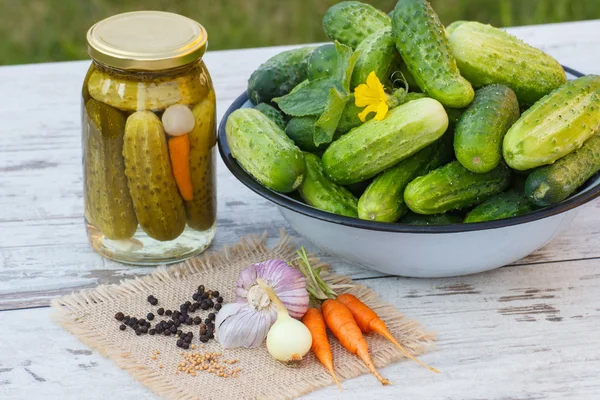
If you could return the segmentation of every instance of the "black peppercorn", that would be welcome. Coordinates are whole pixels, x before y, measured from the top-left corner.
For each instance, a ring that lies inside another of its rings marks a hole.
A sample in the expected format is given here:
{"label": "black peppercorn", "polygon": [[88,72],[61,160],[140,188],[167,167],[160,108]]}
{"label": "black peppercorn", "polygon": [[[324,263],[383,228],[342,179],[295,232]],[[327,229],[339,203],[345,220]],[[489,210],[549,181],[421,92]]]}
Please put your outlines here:
{"label": "black peppercorn", "polygon": [[192,296],[192,298],[195,302],[196,301],[199,299],[199,295],[198,293],[194,293]]}
{"label": "black peppercorn", "polygon": [[146,321],[146,320],[142,318],[143,319],[139,319],[137,323],[140,325],[145,325]]}
{"label": "black peppercorn", "polygon": [[181,331],[183,330],[177,330],[176,332],[176,336],[177,335],[181,336],[183,332]]}
{"label": "black peppercorn", "polygon": [[183,348],[183,342],[180,338],[178,341],[177,339],[176,346],[181,348],[182,346]]}
{"label": "black peppercorn", "polygon": [[189,331],[191,332],[187,332],[187,337],[191,338],[189,339],[193,338],[194,334],[193,336],[193,332]]}
{"label": "black peppercorn", "polygon": [[189,307],[184,304],[182,304],[181,303],[180,308],[181,313],[187,312],[188,308]]}
{"label": "black peppercorn", "polygon": [[147,299],[150,304],[152,305],[156,305],[158,304],[158,300],[152,295],[149,295]]}
{"label": "black peppercorn", "polygon": [[189,307],[188,312],[191,313],[195,312],[197,308],[195,305],[197,303],[194,303]]}
{"label": "black peppercorn", "polygon": [[124,318],[124,320],[128,320],[132,318],[128,315],[127,314]]}
{"label": "black peppercorn", "polygon": [[143,332],[141,333],[148,333],[148,329],[149,331],[148,327],[144,326],[139,329]]}
{"label": "black peppercorn", "polygon": [[201,300],[208,299],[209,295],[208,293],[204,292],[200,297]]}
{"label": "black peppercorn", "polygon": [[168,316],[172,315],[172,310],[168,309],[169,310],[165,310],[165,315]]}
{"label": "black peppercorn", "polygon": [[219,291],[213,291],[212,293],[212,297],[214,298],[218,298],[220,295]]}
{"label": "black peppercorn", "polygon": [[138,319],[136,317],[132,317],[131,319],[130,317],[130,323],[135,324],[139,323],[138,322]]}
{"label": "black peppercorn", "polygon": [[158,326],[156,329],[156,333],[161,334],[164,332],[164,328],[162,326]]}
{"label": "black peppercorn", "polygon": [[151,323],[147,321],[145,324],[145,327],[150,328],[151,327]]}
{"label": "black peppercorn", "polygon": [[177,328],[178,327],[174,326],[170,328],[171,333],[174,334],[177,332]]}
{"label": "black peppercorn", "polygon": [[202,319],[198,316],[195,316],[193,320],[194,324],[199,325],[201,323]]}
{"label": "black peppercorn", "polygon": [[117,319],[119,321],[123,321],[125,317],[125,315],[121,312],[117,312],[115,315],[115,319]]}
{"label": "black peppercorn", "polygon": [[223,303],[224,300],[223,297],[220,296],[216,298],[217,303]]}
{"label": "black peppercorn", "polygon": [[170,329],[166,329],[164,332],[164,336],[169,336],[171,335],[171,331]]}
{"label": "black peppercorn", "polygon": [[188,343],[184,342],[182,348],[186,350],[190,348],[188,347],[190,347]]}
{"label": "black peppercorn", "polygon": [[157,310],[157,314],[162,316],[162,314],[163,316],[165,312],[164,308],[160,307],[162,308],[160,308]]}
{"label": "black peppercorn", "polygon": [[151,335],[155,335],[157,332],[157,330],[155,329],[151,329],[147,332]]}
{"label": "black peppercorn", "polygon": [[210,320],[214,321],[216,317],[215,313],[209,313],[208,316],[209,320]]}
{"label": "black peppercorn", "polygon": [[214,307],[214,301],[212,299],[208,299],[206,300],[209,305],[209,307]]}
{"label": "black peppercorn", "polygon": [[185,324],[188,325],[192,325],[193,323],[193,321],[191,317],[187,317],[185,321]]}
{"label": "black peppercorn", "polygon": [[142,331],[139,329],[138,328],[135,332],[137,336],[141,336],[142,335]]}
{"label": "black peppercorn", "polygon": [[211,332],[209,332],[208,337],[209,339],[213,339],[214,338],[214,334],[211,330]]}
{"label": "black peppercorn", "polygon": [[155,317],[153,313],[148,313],[147,316],[147,320],[152,321],[154,318]]}
{"label": "black peppercorn", "polygon": [[207,335],[201,335],[200,338],[199,338],[202,343],[204,343],[208,342],[209,338]]}
{"label": "black peppercorn", "polygon": [[208,318],[207,317],[204,321],[204,322],[208,327],[209,323],[210,325],[212,321]]}
{"label": "black peppercorn", "polygon": [[203,301],[202,301],[201,305],[201,309],[204,310],[208,310],[210,307],[209,303],[205,300]]}
{"label": "black peppercorn", "polygon": [[125,324],[121,324],[119,327],[120,330],[122,331],[126,330],[126,326]]}
{"label": "black peppercorn", "polygon": [[180,315],[178,319],[179,321],[183,323],[184,322],[186,321],[187,317],[184,315]]}
{"label": "black peppercorn", "polygon": [[204,292],[205,290],[205,289],[204,285],[199,285],[197,289],[199,293],[200,292]]}
{"label": "black peppercorn", "polygon": [[214,309],[217,311],[218,311],[222,308],[222,304],[220,303],[218,303],[214,305]]}
{"label": "black peppercorn", "polygon": [[181,323],[178,319],[176,322],[175,320],[173,326],[178,327],[182,324]]}
{"label": "black peppercorn", "polygon": [[200,308],[200,302],[197,302],[193,303],[193,305],[196,309]]}

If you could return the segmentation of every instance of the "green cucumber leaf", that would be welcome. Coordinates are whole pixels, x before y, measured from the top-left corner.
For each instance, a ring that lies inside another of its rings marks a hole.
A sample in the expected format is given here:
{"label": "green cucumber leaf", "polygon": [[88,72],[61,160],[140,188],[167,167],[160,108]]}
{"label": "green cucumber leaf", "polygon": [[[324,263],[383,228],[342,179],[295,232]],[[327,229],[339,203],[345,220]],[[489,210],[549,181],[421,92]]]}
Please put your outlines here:
{"label": "green cucumber leaf", "polygon": [[337,81],[341,86],[341,87],[346,93],[350,93],[350,84],[353,71],[356,63],[360,54],[360,51],[353,51],[351,48],[336,41],[335,44],[337,52],[337,64],[334,76]]}
{"label": "green cucumber leaf", "polygon": [[332,140],[338,125],[341,116],[343,112],[349,97],[348,95],[334,86],[329,91],[326,109],[317,121],[315,127],[314,138],[314,142],[316,146],[326,143],[330,143]]}
{"label": "green cucumber leaf", "polygon": [[304,81],[297,86],[288,94],[284,96],[275,98],[273,100],[285,114],[296,117],[312,115],[319,115],[323,113],[327,104],[329,90],[334,83],[331,78],[322,78],[311,81]]}

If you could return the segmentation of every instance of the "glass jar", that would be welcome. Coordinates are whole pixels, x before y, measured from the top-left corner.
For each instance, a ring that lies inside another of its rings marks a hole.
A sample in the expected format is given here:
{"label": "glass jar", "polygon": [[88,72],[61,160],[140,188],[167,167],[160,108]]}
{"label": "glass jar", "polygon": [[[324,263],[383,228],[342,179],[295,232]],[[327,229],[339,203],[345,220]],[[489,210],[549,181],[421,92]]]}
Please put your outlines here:
{"label": "glass jar", "polygon": [[87,32],[88,50],[93,60],[85,79],[82,92],[82,133],[85,219],[88,237],[93,248],[106,257],[131,264],[158,264],[175,262],[200,253],[210,245],[215,233],[216,209],[215,157],[216,131],[216,100],[210,76],[201,58],[206,49],[207,33],[197,22],[179,15],[163,12],[145,11],[117,15],[99,22]]}

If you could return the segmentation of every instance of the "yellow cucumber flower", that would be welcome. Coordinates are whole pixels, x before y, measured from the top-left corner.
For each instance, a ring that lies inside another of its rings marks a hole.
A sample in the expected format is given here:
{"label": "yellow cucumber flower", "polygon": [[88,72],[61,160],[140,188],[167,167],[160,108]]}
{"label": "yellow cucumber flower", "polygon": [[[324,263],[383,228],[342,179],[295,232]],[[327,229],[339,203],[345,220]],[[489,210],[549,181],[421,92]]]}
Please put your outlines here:
{"label": "yellow cucumber flower", "polygon": [[380,121],[384,119],[388,111],[389,107],[387,101],[387,95],[382,84],[374,72],[371,72],[366,79],[366,84],[361,84],[356,87],[354,91],[355,97],[355,105],[358,107],[367,107],[357,115],[362,122],[365,122],[367,115],[372,112],[376,112],[375,119]]}

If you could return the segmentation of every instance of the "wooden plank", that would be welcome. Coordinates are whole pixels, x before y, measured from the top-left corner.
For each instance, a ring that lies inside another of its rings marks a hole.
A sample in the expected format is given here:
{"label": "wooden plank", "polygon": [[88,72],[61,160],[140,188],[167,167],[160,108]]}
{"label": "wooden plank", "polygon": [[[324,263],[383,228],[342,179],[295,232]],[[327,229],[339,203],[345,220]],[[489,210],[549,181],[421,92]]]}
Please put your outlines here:
{"label": "wooden plank", "polygon": [[[0,140],[0,310],[47,304],[48,298],[99,283],[111,283],[132,275],[146,273],[148,268],[134,268],[105,260],[92,251],[84,234],[82,220],[82,191],[79,119],[79,94],[81,83],[89,62],[76,62],[0,67],[0,80],[7,95],[0,98],[0,118],[3,122]],[[272,235],[287,226],[273,205],[245,188],[219,163],[218,170],[219,226],[214,248],[237,241],[241,235],[265,231]],[[600,73],[600,54],[596,51],[600,43],[600,21],[581,22],[510,29],[520,37],[543,48],[563,63],[587,72]],[[218,97],[218,116],[222,115],[229,104],[245,89],[247,77],[259,64],[290,46],[206,53],[205,60],[212,74]],[[597,235],[600,216],[599,203],[595,203],[577,218],[571,230],[552,244],[519,263],[524,264],[571,259],[600,257]],[[336,261],[337,270],[358,278],[376,277],[382,275]]]}
{"label": "wooden plank", "polygon": [[[383,369],[382,374],[393,381],[394,386],[382,387],[370,374],[343,383],[345,391],[340,394],[334,386],[308,395],[307,399],[405,398],[415,400],[446,399],[476,400],[571,398],[581,400],[600,398],[600,382],[597,371],[600,364],[600,305],[598,261],[576,262],[507,268],[468,277],[424,280],[395,278],[370,279],[365,282],[385,300],[394,304],[409,317],[417,319],[427,328],[438,333],[438,350],[422,357],[424,361],[440,369],[442,375],[436,375],[410,362],[401,362]],[[85,392],[85,399],[103,399],[150,398],[149,392],[110,362],[87,348],[49,320],[49,308],[0,312],[4,334],[0,343],[0,397],[13,399],[50,398],[79,399]]]}

